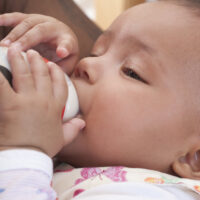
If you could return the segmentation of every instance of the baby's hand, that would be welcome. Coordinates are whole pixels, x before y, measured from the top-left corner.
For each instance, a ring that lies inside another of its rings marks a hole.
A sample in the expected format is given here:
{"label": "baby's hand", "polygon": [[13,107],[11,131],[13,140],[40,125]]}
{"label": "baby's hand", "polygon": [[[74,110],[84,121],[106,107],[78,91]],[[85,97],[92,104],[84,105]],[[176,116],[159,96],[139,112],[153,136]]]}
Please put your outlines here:
{"label": "baby's hand", "polygon": [[3,149],[19,147],[38,149],[46,153],[52,157],[65,145],[71,142],[75,138],[79,131],[83,126],[79,121],[72,121],[65,129],[69,131],[67,137],[63,134],[63,130],[61,116],[62,110],[66,102],[67,96],[67,87],[63,71],[57,65],[52,63],[46,64],[38,53],[32,50],[27,51],[27,56],[30,67],[27,66],[27,64],[18,49],[13,47],[8,49],[8,56],[12,70],[13,80],[13,90],[10,86],[8,82],[0,72],[0,150]]}
{"label": "baby's hand", "polygon": [[75,35],[71,29],[66,25],[60,21],[52,17],[36,14],[11,13],[0,15],[0,26],[9,26],[14,27],[12,31],[0,42],[0,45],[6,46],[10,46],[12,44],[16,45],[20,50],[25,51],[29,49],[34,47],[35,49],[41,53],[41,55],[52,61],[56,62],[60,66],[64,69],[63,70],[69,74],[72,72],[75,65],[78,59],[79,53],[78,41]]}

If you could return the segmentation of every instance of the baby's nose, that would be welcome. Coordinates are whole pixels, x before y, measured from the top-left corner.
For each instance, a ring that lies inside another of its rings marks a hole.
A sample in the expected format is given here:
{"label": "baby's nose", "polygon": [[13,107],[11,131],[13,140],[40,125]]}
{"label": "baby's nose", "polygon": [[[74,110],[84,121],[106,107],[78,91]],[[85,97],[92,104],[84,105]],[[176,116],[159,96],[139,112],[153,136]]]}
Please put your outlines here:
{"label": "baby's nose", "polygon": [[79,63],[76,67],[76,68],[74,73],[75,77],[84,79],[86,81],[91,84],[92,84],[96,83],[100,76],[101,71],[100,67],[96,66],[98,65],[94,63],[89,61],[90,60],[86,58],[79,62]]}
{"label": "baby's nose", "polygon": [[89,75],[87,71],[88,70],[84,70],[86,69],[82,67],[77,67],[75,71],[75,76],[79,78],[83,78],[84,80],[89,81],[90,79]]}

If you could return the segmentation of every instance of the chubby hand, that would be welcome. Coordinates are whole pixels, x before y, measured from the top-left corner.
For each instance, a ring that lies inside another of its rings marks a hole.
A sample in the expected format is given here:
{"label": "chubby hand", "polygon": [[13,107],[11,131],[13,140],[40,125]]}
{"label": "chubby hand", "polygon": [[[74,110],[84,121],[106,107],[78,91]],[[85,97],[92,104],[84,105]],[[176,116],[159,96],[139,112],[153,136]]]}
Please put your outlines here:
{"label": "chubby hand", "polygon": [[78,60],[79,52],[78,42],[76,37],[72,30],[66,25],[60,21],[52,17],[36,14],[25,14],[16,12],[14,13],[9,13],[0,15],[0,26],[9,26],[14,27],[10,33],[0,42],[0,45],[6,46],[10,46],[12,44],[16,45],[19,50],[25,51],[29,49],[34,47],[38,51],[40,52],[42,56],[56,63],[61,66],[63,70],[69,74],[72,72],[75,65]]}
{"label": "chubby hand", "polygon": [[[12,148],[31,148],[40,150],[46,153],[51,157],[58,153],[63,146],[69,144],[77,135],[80,129],[84,127],[84,122],[81,120],[76,118],[67,123],[63,127],[62,123],[61,116],[62,110],[66,102],[67,96],[67,87],[64,74],[60,68],[56,64],[52,63],[46,64],[38,53],[32,50],[27,51],[27,57],[29,64],[29,66],[17,48],[11,47],[8,51],[8,58],[11,66],[13,78],[13,90],[10,86],[8,82],[0,72],[0,150]],[[63,128],[68,132],[63,133]]]}

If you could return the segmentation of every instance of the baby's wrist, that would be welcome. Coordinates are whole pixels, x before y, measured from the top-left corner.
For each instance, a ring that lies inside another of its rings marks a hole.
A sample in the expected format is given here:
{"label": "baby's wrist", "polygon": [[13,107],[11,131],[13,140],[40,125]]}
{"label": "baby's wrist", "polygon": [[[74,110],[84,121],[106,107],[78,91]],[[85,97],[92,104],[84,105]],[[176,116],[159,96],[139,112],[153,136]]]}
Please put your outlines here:
{"label": "baby's wrist", "polygon": [[18,170],[27,169],[41,171],[47,175],[48,175],[50,179],[49,180],[52,178],[53,170],[53,164],[52,160],[48,155],[41,152],[35,150],[35,148],[30,149],[22,148],[18,148],[12,147],[12,149],[10,148],[6,150],[5,148],[0,148],[5,150],[0,151],[0,164],[1,162],[0,168],[0,172],[4,171],[13,170]]}
{"label": "baby's wrist", "polygon": [[44,153],[41,149],[35,147],[31,147],[25,146],[26,147],[14,146],[0,146],[0,151],[9,150],[15,150],[16,149],[17,150],[22,149],[27,150],[25,149],[29,150],[33,150],[38,151]]}

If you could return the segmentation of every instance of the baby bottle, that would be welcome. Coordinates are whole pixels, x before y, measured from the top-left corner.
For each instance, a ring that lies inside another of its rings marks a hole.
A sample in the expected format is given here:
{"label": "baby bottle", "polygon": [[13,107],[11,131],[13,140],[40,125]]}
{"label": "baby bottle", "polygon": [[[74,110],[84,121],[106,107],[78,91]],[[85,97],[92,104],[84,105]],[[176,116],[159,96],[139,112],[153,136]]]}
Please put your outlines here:
{"label": "baby bottle", "polygon": [[[65,108],[63,108],[63,122],[65,122],[71,119],[77,115],[79,111],[79,103],[77,94],[74,86],[72,82],[69,77],[65,74],[65,78],[68,86],[68,97],[66,103]],[[7,50],[9,50],[5,47],[0,47],[0,70],[4,75],[11,85],[12,85],[12,76],[10,66],[7,59]],[[22,53],[25,59],[26,61],[26,54],[24,53]]]}

